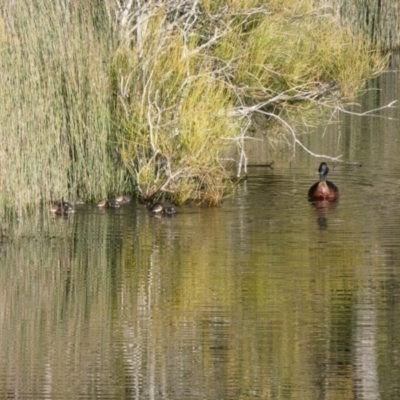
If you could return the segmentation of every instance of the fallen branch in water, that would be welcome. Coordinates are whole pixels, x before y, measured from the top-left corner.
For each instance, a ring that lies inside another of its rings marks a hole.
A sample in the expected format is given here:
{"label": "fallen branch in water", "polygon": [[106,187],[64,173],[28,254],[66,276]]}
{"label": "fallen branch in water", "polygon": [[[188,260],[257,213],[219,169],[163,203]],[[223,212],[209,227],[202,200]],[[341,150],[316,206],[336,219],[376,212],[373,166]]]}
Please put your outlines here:
{"label": "fallen branch in water", "polygon": [[[315,81],[315,90],[303,90],[310,87],[310,84],[300,86],[282,93],[276,95],[264,101],[248,106],[243,105],[235,110],[234,114],[240,117],[249,119],[255,114],[261,114],[270,119],[274,119],[288,131],[292,139],[292,143],[294,150],[297,144],[307,153],[316,158],[322,158],[337,162],[353,164],[357,165],[360,163],[347,162],[341,159],[344,155],[333,156],[315,153],[305,145],[301,141],[296,133],[295,129],[296,128],[278,114],[267,110],[277,107],[283,102],[306,101],[311,103],[315,103],[316,107],[333,109],[332,115],[340,113],[344,113],[356,116],[383,117],[376,113],[384,110],[396,108],[397,100],[392,101],[386,105],[362,112],[356,112],[345,108],[341,106],[339,101],[332,94],[332,90],[337,90],[337,86],[327,85],[320,85]],[[296,93],[290,97],[289,92]],[[243,171],[247,172],[247,168],[243,167]],[[242,155],[241,160],[246,159]],[[384,118],[392,119],[389,116]],[[246,130],[249,128],[246,123]]]}

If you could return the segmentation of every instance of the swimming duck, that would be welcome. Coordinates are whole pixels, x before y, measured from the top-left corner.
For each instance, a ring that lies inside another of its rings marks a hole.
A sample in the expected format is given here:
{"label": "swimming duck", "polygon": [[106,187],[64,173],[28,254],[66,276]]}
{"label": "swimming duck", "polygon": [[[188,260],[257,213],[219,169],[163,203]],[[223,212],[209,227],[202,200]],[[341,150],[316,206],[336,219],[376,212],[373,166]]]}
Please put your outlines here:
{"label": "swimming duck", "polygon": [[68,215],[75,212],[73,207],[69,202],[65,201],[50,201],[50,212],[55,215],[61,216],[62,215]]}
{"label": "swimming duck", "polygon": [[122,205],[123,205],[127,204],[131,202],[131,197],[126,195],[120,195],[115,198],[115,201]]}
{"label": "swimming duck", "polygon": [[151,203],[147,205],[147,207],[152,213],[160,215],[172,215],[178,213],[178,212],[175,208],[170,206],[166,206],[163,204],[159,202],[155,203]]}
{"label": "swimming duck", "polygon": [[312,200],[326,200],[333,201],[339,198],[339,190],[332,182],[327,180],[327,176],[329,169],[326,163],[322,162],[319,167],[318,171],[320,176],[320,180],[313,185],[311,187],[308,192],[308,197]]}
{"label": "swimming duck", "polygon": [[114,199],[109,200],[105,199],[102,199],[97,205],[97,207],[102,209],[107,208],[119,208],[121,204]]}
{"label": "swimming duck", "polygon": [[82,199],[78,197],[75,197],[71,198],[65,201],[72,205],[84,205],[85,203],[86,202]]}

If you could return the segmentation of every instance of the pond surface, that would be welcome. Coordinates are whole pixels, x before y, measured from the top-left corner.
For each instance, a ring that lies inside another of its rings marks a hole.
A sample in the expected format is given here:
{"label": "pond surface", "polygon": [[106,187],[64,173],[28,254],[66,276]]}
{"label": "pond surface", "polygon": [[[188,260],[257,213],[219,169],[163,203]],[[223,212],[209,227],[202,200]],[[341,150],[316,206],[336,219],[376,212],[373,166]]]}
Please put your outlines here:
{"label": "pond surface", "polygon": [[[0,252],[0,398],[33,399],[206,399],[400,399],[400,149],[399,110],[379,113],[393,119],[345,115],[339,124],[318,129],[301,139],[314,153],[336,155],[353,164],[327,162],[331,169],[329,177],[341,190],[339,202],[328,204],[307,202],[307,190],[318,178],[317,169],[321,160],[297,149],[293,155],[265,152],[267,161],[275,160],[274,169],[258,166],[249,168],[249,179],[240,186],[237,194],[215,209],[182,208],[180,214],[172,218],[152,216],[141,204],[131,204],[117,210],[100,211],[91,206],[81,206],[72,218],[51,220],[59,233],[51,238],[22,238],[15,243],[3,243]],[[368,86],[373,89],[363,99],[363,109],[377,108],[399,97],[398,73],[388,72]]]}

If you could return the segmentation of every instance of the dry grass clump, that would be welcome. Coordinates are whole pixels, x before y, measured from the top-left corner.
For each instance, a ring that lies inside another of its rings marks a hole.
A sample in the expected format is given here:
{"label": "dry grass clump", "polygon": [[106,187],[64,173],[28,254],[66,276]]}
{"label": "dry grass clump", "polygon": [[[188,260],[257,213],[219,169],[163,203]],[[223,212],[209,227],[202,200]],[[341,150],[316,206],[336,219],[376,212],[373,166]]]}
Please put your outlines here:
{"label": "dry grass clump", "polygon": [[[182,203],[188,200],[204,201],[215,205],[221,201],[229,180],[229,174],[225,167],[231,144],[230,139],[238,135],[239,125],[228,115],[233,106],[231,91],[227,88],[226,83],[215,74],[209,61],[196,51],[197,41],[195,37],[184,46],[183,37],[176,32],[159,35],[164,31],[156,24],[149,24],[146,39],[140,52],[137,47],[121,49],[115,60],[115,68],[121,82],[125,82],[124,95],[119,97],[120,142],[123,149],[122,154],[123,160],[134,177],[142,199],[147,200],[166,192],[173,201]],[[141,53],[152,55],[141,59]]]}

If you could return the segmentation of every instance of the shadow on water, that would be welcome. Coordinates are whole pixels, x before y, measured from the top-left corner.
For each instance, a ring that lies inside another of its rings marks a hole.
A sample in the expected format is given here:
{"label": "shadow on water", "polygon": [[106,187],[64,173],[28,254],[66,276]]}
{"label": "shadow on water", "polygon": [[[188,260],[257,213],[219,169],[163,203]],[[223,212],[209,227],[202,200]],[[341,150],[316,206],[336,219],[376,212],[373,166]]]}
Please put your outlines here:
{"label": "shadow on water", "polygon": [[[345,159],[359,162],[363,166],[331,165],[330,177],[340,189],[341,199],[333,203],[307,201],[307,190],[315,180],[319,161],[300,152],[289,163],[287,155],[275,163],[275,169],[262,167],[249,169],[249,179],[241,184],[236,195],[215,209],[182,208],[174,218],[153,215],[144,206],[133,203],[115,210],[99,210],[92,206],[82,206],[68,218],[44,218],[54,231],[51,235],[40,235],[40,220],[31,226],[37,235],[2,244],[0,251],[0,391],[8,398],[70,399],[106,398],[131,399],[309,399],[318,398],[357,399],[400,398],[400,358],[398,351],[400,344],[400,190],[400,145],[397,122],[386,119],[362,119],[347,114],[340,123],[308,135],[303,141],[316,152],[325,154],[342,153]],[[363,100],[365,107],[376,108],[398,96],[397,74],[385,74],[379,82],[380,93],[370,92]]]}

